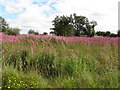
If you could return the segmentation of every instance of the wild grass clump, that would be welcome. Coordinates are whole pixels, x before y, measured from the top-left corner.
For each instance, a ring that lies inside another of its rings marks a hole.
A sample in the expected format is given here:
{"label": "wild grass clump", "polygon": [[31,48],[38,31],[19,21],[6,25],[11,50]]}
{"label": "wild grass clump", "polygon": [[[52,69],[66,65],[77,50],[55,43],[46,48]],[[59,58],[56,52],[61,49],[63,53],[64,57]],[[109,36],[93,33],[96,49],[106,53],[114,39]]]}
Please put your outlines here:
{"label": "wild grass clump", "polygon": [[2,85],[3,89],[16,88],[37,88],[42,87],[40,88],[50,87],[47,85],[47,81],[39,75],[34,71],[32,71],[25,73],[22,72],[22,73],[18,71],[12,67],[8,66],[9,67],[5,67],[4,71],[3,69],[2,81]]}

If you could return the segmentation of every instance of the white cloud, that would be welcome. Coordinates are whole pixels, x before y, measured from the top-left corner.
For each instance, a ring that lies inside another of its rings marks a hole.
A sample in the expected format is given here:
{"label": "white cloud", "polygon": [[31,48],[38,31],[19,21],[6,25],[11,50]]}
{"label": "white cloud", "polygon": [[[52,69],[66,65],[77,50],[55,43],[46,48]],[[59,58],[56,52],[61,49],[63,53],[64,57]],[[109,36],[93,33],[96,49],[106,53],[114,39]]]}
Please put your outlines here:
{"label": "white cloud", "polygon": [[69,15],[70,14],[75,12],[76,13],[79,15],[83,15],[89,18],[89,20],[96,20],[98,22],[98,26],[96,26],[96,30],[106,31],[108,31],[106,30],[111,31],[115,33],[118,29],[118,1],[120,0],[65,0],[61,1],[58,5],[57,3],[56,7],[60,12],[61,13]]}
{"label": "white cloud", "polygon": [[[39,30],[40,34],[41,33],[45,31],[47,32],[51,31],[48,29],[52,27],[52,23],[51,22],[55,17],[57,15],[69,15],[75,13],[78,15],[83,15],[90,19],[88,20],[93,20],[97,21],[98,25],[96,28],[97,31],[102,30],[100,31],[105,31],[110,30],[108,31],[116,32],[118,28],[118,1],[120,0],[17,0],[16,2],[11,0],[7,0],[7,3],[6,0],[0,0],[0,5],[4,5],[7,13],[14,13],[12,14],[18,13],[18,15],[16,19],[10,19],[8,18],[7,20],[12,27],[19,27],[21,28],[23,33],[27,33],[28,30],[28,29],[33,28],[35,28],[35,30]],[[33,4],[34,1],[39,3],[45,1],[43,2],[48,2],[42,5],[37,4]],[[52,5],[55,9],[55,10],[50,6]],[[56,2],[55,3],[55,4],[52,3]],[[44,13],[46,12],[47,14]],[[27,31],[25,31],[26,29]]]}
{"label": "white cloud", "polygon": [[[7,19],[7,20],[9,23],[11,27],[19,27],[24,30],[22,30],[23,33],[27,33],[27,32],[30,28],[33,29],[37,30],[41,33],[43,33],[45,30],[45,32],[49,32],[49,28],[51,27],[51,22],[53,19],[54,18],[47,17],[44,13],[44,11],[51,11],[50,6],[49,7],[50,2],[49,1],[48,5],[44,5],[40,7],[40,6],[33,4],[32,5],[32,1],[26,0],[20,0],[17,2],[10,2],[9,4],[5,2],[2,3],[5,4],[6,12],[9,13],[19,13],[17,18],[13,20],[14,19]],[[20,13],[19,12],[20,9],[24,9],[24,11]],[[14,8],[17,6],[19,8]],[[8,11],[7,9],[9,6],[9,9]],[[11,6],[13,5],[13,7],[10,7]],[[8,6],[6,6],[7,4]]]}

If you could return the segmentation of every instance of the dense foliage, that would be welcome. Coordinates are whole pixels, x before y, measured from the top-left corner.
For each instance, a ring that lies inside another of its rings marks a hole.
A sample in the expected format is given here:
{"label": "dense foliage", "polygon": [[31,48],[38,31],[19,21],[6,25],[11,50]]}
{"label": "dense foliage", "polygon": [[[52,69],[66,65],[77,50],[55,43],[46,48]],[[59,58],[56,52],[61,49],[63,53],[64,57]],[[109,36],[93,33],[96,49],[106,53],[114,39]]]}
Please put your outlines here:
{"label": "dense foliage", "polygon": [[98,36],[102,36],[113,37],[117,37],[118,36],[119,38],[119,30],[117,34],[112,33],[109,31],[103,32],[105,31],[97,31],[96,34]]}
{"label": "dense foliage", "polygon": [[38,35],[39,33],[38,32],[31,29],[28,31],[28,34],[34,34]]}
{"label": "dense foliage", "polygon": [[5,32],[8,27],[8,25],[4,18],[0,16],[0,32]]}
{"label": "dense foliage", "polygon": [[54,36],[50,36],[44,35],[46,36],[35,35],[29,34],[31,35],[21,35],[13,36],[5,35],[1,33],[0,37],[3,38],[2,43],[2,61],[3,69],[2,67],[3,72],[2,79],[2,87],[5,88],[115,88],[119,87],[120,83],[118,82],[118,78],[120,77],[118,73],[118,38],[102,37],[91,37],[93,38],[85,37],[72,37]]}
{"label": "dense foliage", "polygon": [[59,35],[62,36],[82,36],[80,35],[94,36],[95,32],[95,31],[94,29],[97,24],[97,23],[98,22],[94,21],[89,22],[88,18],[87,18],[84,16],[78,16],[75,14],[68,16],[63,16],[65,15],[61,16],[56,16],[54,20],[52,21],[54,26],[55,27],[50,29],[54,30],[55,34],[59,36]]}
{"label": "dense foliage", "polygon": [[20,34],[20,29],[18,28],[9,28],[3,33],[10,35],[16,35]]}

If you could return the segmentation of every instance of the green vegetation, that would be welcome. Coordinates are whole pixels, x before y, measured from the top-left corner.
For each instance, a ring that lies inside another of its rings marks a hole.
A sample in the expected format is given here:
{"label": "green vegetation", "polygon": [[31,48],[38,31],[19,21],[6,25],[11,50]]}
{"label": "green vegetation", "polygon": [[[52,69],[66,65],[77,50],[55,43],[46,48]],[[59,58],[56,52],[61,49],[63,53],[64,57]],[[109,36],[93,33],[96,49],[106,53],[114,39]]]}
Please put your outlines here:
{"label": "green vegetation", "polygon": [[40,33],[33,31],[35,30],[30,29],[28,32],[28,34],[34,34],[38,35]]}
{"label": "green vegetation", "polygon": [[105,31],[107,32],[101,31],[97,31],[96,34],[98,36],[102,36],[113,37],[117,37],[118,36],[119,38],[119,32],[118,30],[118,34],[111,33],[110,31]]}
{"label": "green vegetation", "polygon": [[95,32],[95,31],[94,29],[97,24],[97,23],[98,22],[94,21],[89,22],[88,18],[87,18],[84,16],[77,16],[74,12],[73,16],[72,14],[69,16],[64,16],[66,15],[60,16],[56,16],[54,20],[52,21],[54,26],[55,27],[50,29],[54,30],[55,34],[58,36],[77,36],[86,35],[92,37],[90,36],[94,36]]}
{"label": "green vegetation", "polygon": [[[3,83],[2,87],[5,88],[115,88],[119,87],[120,83],[118,81],[118,54],[117,39],[113,38],[100,38],[98,37],[90,39],[86,38],[82,38],[82,40],[83,41],[77,41],[76,43],[75,39],[80,40],[81,38],[73,37],[69,38],[65,37],[62,37],[61,39],[57,39],[61,37],[46,37],[36,38],[36,36],[25,36],[21,38],[19,38],[20,42],[14,42],[4,43],[3,46],[3,52],[2,62],[3,68],[2,83]],[[5,38],[4,36],[4,40],[6,40]],[[84,41],[87,40],[86,42]]]}
{"label": "green vegetation", "polygon": [[16,35],[20,34],[20,29],[18,28],[10,28],[8,24],[4,18],[0,16],[0,32],[2,32],[9,35]]}
{"label": "green vegetation", "polygon": [[[120,30],[118,30],[117,34],[112,33],[109,31],[103,32],[105,31],[96,31],[95,33],[95,27],[97,24],[97,22],[95,21],[89,21],[88,18],[87,18],[84,16],[77,16],[74,12],[73,16],[72,14],[69,16],[64,16],[66,15],[60,16],[56,16],[54,20],[51,22],[54,24],[52,24],[54,27],[50,29],[54,31],[49,32],[58,36],[87,36],[92,37],[96,35],[99,36],[116,37],[120,37]],[[20,34],[21,29],[17,28],[13,28],[9,27],[9,26],[5,19],[4,18],[0,16],[0,32],[3,32],[4,34],[11,35],[16,35]],[[31,29],[28,32],[28,34],[32,34],[39,35],[39,32],[37,31],[35,31]],[[48,34],[47,32],[43,32],[42,36],[43,35],[47,35]]]}

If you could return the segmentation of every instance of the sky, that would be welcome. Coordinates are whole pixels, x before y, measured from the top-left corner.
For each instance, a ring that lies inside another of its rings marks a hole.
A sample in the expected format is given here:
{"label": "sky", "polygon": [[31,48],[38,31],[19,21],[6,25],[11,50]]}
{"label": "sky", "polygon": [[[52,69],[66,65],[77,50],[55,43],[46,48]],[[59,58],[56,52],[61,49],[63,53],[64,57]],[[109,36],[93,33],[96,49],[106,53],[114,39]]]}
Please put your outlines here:
{"label": "sky", "polygon": [[95,31],[109,31],[113,33],[117,33],[118,27],[118,4],[119,0],[0,0],[0,16],[2,16],[8,23],[10,27],[19,27],[21,30],[20,34],[24,33],[25,34],[30,30],[28,29],[32,29],[39,32],[39,33],[48,32],[48,33],[50,32],[50,28],[52,28],[52,22],[56,16],[57,15],[68,15],[75,13],[78,15],[85,16],[90,20],[88,21],[93,21],[91,20],[97,21],[97,25],[98,24],[95,28]]}

